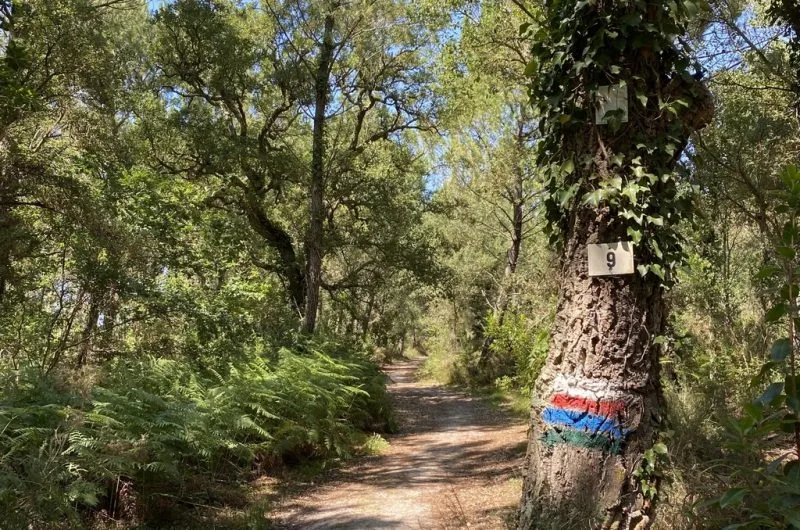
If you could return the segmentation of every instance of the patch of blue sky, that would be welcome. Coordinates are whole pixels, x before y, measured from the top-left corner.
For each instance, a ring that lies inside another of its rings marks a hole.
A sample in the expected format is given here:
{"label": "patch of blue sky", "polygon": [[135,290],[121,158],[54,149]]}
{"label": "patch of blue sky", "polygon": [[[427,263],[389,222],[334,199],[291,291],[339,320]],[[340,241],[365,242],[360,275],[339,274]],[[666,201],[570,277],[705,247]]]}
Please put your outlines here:
{"label": "patch of blue sky", "polygon": [[750,53],[765,49],[773,43],[779,41],[786,40],[784,29],[778,26],[761,24],[754,9],[750,6],[744,10],[733,22],[727,22],[721,19],[711,23],[705,30],[697,48],[697,59],[705,71],[712,76],[719,73],[740,68],[746,68],[745,56]]}
{"label": "patch of blue sky", "polygon": [[164,5],[168,4],[170,0],[147,0],[147,4],[149,12],[154,12],[161,8]]}

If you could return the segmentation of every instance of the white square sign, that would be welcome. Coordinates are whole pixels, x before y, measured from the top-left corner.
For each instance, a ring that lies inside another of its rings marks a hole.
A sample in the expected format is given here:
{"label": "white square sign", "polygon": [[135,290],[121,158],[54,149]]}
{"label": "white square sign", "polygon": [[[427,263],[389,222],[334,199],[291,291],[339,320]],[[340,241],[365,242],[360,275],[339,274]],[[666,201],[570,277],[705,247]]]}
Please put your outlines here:
{"label": "white square sign", "polygon": [[598,86],[596,106],[596,124],[607,124],[608,120],[605,116],[607,112],[621,110],[623,111],[621,122],[624,123],[628,121],[628,95],[627,86],[611,85],[613,86]]}
{"label": "white square sign", "polygon": [[587,245],[588,263],[589,276],[599,276],[633,274],[634,270],[634,266],[633,243],[628,241],[622,241],[613,243],[593,244]]}

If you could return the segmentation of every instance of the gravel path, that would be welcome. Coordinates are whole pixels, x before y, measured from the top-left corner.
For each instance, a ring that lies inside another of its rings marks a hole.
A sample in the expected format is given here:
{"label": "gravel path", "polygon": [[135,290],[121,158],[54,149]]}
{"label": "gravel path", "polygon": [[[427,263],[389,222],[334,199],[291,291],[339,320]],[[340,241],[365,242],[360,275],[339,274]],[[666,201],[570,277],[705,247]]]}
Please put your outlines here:
{"label": "gravel path", "polygon": [[421,361],[405,361],[387,367],[386,371],[393,381],[389,387],[400,424],[400,433],[387,437],[391,447],[379,456],[364,458],[337,472],[327,481],[292,498],[282,499],[271,516],[279,529],[427,529],[472,528],[495,529],[506,528],[521,494],[521,468],[525,447],[526,425],[493,408],[482,400],[446,387],[417,382],[415,376]]}

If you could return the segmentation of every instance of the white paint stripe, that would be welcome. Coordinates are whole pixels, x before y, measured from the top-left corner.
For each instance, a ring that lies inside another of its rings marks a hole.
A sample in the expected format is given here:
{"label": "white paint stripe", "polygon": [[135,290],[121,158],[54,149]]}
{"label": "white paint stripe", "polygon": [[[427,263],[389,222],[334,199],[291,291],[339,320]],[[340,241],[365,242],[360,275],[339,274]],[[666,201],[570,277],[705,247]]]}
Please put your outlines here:
{"label": "white paint stripe", "polygon": [[553,389],[554,393],[563,393],[573,397],[595,400],[625,400],[626,396],[630,400],[630,393],[622,392],[613,388],[610,382],[606,380],[584,378],[559,374],[556,377],[553,383]]}

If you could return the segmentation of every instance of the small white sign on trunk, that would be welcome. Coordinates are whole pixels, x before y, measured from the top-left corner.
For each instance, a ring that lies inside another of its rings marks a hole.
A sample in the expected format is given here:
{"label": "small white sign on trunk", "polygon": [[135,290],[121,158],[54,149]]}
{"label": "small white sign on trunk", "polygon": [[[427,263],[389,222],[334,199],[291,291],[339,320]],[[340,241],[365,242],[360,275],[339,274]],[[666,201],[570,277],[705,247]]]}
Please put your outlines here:
{"label": "small white sign on trunk", "polygon": [[622,241],[613,243],[593,244],[587,245],[588,263],[589,276],[599,276],[633,274],[634,270],[634,266],[633,243],[629,241]]}
{"label": "small white sign on trunk", "polygon": [[605,113],[612,111],[622,111],[622,116],[620,122],[624,123],[628,121],[628,95],[627,86],[612,85],[610,86],[598,86],[596,106],[596,124],[607,124],[608,120]]}

